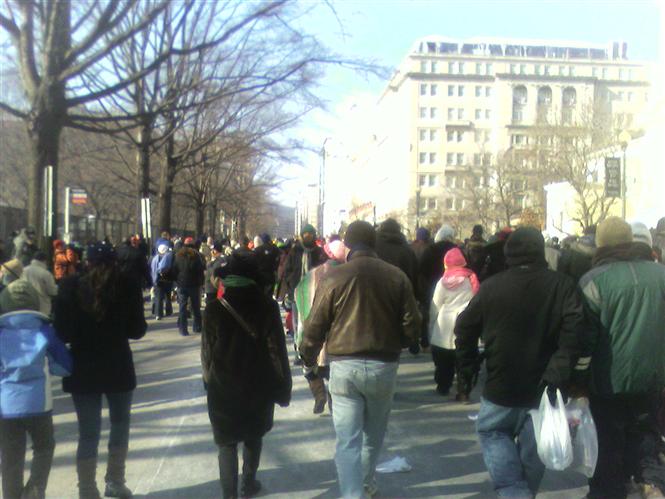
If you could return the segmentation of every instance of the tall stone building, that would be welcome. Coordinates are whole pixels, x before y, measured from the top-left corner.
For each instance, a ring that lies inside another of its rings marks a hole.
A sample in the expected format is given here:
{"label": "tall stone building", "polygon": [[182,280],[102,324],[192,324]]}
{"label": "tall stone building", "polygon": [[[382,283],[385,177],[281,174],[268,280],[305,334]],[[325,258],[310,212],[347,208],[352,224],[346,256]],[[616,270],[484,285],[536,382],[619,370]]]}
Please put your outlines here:
{"label": "tall stone building", "polygon": [[[372,123],[363,146],[351,153],[356,181],[352,184],[354,205],[348,207],[349,215],[376,221],[393,216],[412,232],[417,225],[436,225],[442,221],[451,222],[465,230],[475,216],[471,204],[495,203],[496,199],[480,199],[483,187],[500,182],[502,163],[509,154],[529,149],[537,142],[551,140],[541,132],[547,127],[573,127],[594,113],[602,112],[605,120],[612,122],[611,127],[630,130],[638,127],[639,114],[649,100],[650,66],[629,60],[625,43],[613,42],[606,45],[573,42],[535,40],[479,39],[457,40],[440,37],[427,37],[416,42],[388,83],[372,112]],[[537,212],[544,210],[542,183],[532,183],[525,178],[508,182],[505,216],[485,221],[489,226],[517,222],[528,207]]]}

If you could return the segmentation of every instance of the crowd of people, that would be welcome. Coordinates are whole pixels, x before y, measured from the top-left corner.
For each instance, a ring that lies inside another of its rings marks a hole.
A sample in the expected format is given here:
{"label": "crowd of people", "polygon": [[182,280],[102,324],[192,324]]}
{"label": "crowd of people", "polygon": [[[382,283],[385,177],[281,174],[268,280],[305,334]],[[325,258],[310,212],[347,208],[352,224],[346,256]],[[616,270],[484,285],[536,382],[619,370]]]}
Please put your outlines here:
{"label": "crowd of people", "polygon": [[[401,352],[431,352],[434,390],[444,399],[467,405],[479,378],[484,380],[476,429],[486,466],[498,497],[535,497],[544,473],[529,412],[543,396],[588,397],[598,433],[598,463],[589,484],[589,499],[624,498],[634,486],[646,497],[661,497],[665,487],[665,268],[661,261],[665,240],[665,217],[652,229],[611,216],[579,237],[545,240],[538,228],[504,228],[486,240],[483,226],[474,226],[469,238],[461,241],[447,224],[433,234],[421,227],[409,243],[398,221],[389,218],[376,227],[364,221],[351,222],[343,235],[321,239],[309,224],[291,241],[273,240],[268,233],[237,241],[173,236],[165,232],[150,246],[137,234],[115,248],[109,241],[95,242],[85,249],[54,240],[51,263],[37,245],[34,230],[24,229],[0,256],[0,440],[3,498],[44,498],[54,449],[50,375],[63,376],[63,390],[71,394],[79,429],[76,466],[80,499],[99,499],[96,476],[103,398],[107,399],[111,425],[104,493],[105,497],[133,497],[125,482],[132,398],[137,383],[129,340],[141,339],[146,331],[143,293],[150,290],[154,320],[171,315],[177,298],[179,334],[200,333],[202,371],[224,498],[252,497],[262,489],[257,477],[264,435],[273,427],[274,405],[289,406],[292,382],[285,332],[294,338],[295,360],[312,391],[314,414],[331,411],[336,435],[335,462],[341,494],[346,499],[370,498],[378,493],[375,470],[390,415]],[[22,482],[28,434],[34,446],[29,482]],[[239,479],[238,446],[243,445],[242,480]]]}

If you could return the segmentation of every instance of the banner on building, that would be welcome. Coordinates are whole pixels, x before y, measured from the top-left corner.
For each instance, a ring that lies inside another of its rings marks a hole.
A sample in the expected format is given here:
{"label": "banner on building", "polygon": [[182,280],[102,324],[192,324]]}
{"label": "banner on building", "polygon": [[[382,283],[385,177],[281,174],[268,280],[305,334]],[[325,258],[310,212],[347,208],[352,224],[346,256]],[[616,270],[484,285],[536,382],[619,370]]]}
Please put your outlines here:
{"label": "banner on building", "polygon": [[71,192],[71,203],[74,205],[83,205],[87,204],[88,197],[85,190],[81,189],[72,188],[70,192]]}
{"label": "banner on building", "polygon": [[605,193],[606,197],[621,197],[622,193],[621,168],[621,162],[620,158],[608,157],[605,160]]}

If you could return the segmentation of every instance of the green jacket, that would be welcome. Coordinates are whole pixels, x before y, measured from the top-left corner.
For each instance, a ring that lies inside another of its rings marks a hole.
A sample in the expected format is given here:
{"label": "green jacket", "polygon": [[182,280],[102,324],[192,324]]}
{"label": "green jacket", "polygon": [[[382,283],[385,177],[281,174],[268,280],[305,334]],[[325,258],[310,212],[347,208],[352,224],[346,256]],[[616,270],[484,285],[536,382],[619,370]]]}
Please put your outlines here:
{"label": "green jacket", "polygon": [[588,308],[590,321],[595,329],[590,347],[591,356],[592,388],[594,392],[601,395],[651,392],[665,387],[665,267],[651,261],[615,259],[610,258],[596,266],[582,277],[580,284]]}

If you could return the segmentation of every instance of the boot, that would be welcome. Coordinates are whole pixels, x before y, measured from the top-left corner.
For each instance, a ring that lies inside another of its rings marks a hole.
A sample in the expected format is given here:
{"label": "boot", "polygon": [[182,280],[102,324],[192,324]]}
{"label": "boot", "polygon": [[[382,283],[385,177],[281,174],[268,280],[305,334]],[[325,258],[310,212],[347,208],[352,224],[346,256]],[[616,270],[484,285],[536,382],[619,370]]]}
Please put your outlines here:
{"label": "boot", "polygon": [[133,497],[131,490],[125,485],[125,465],[128,449],[121,447],[110,447],[109,451],[107,469],[105,480],[106,484],[104,496],[109,497],[115,497],[125,499],[129,499]]}
{"label": "boot", "polygon": [[324,410],[327,401],[327,397],[323,379],[319,377],[309,380],[309,385],[310,389],[315,401],[313,412],[315,414],[321,414]]}
{"label": "boot", "polygon": [[102,499],[96,484],[96,476],[97,458],[89,458],[85,459],[77,460],[76,464],[78,479],[79,499]]}
{"label": "boot", "polygon": [[260,481],[259,481],[254,477],[246,477],[243,475],[240,492],[240,497],[245,498],[250,498],[255,496],[260,491],[262,486]]}

